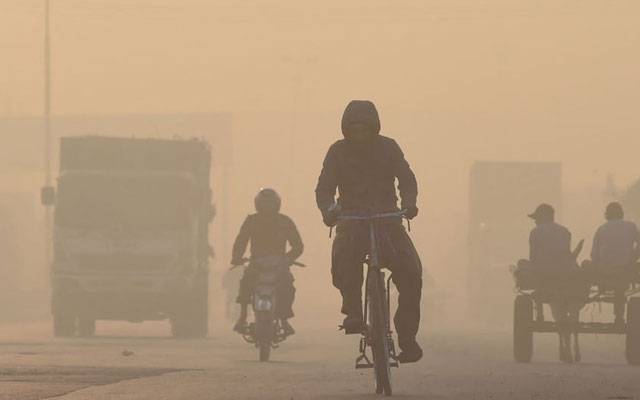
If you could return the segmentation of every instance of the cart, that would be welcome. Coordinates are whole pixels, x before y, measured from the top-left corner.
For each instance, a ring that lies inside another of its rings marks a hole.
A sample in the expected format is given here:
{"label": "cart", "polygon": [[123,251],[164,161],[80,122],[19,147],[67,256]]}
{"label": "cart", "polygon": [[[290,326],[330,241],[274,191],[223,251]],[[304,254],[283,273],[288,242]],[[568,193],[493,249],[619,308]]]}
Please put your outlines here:
{"label": "cart", "polygon": [[[615,291],[612,287],[623,288],[626,306],[626,318],[622,323],[609,322],[587,322],[579,321],[575,329],[578,333],[601,334],[617,334],[626,336],[626,359],[629,365],[640,365],[640,265],[635,265],[615,270],[608,270],[589,267],[583,265],[579,272],[579,276],[586,281],[590,288],[584,300],[584,304],[603,303],[615,303]],[[513,334],[513,343],[514,357],[517,362],[527,363],[532,360],[534,348],[533,339],[535,333],[559,333],[559,328],[555,322],[546,321],[542,315],[538,315],[542,304],[548,304],[548,301],[539,295],[539,283],[531,282],[531,279],[514,274],[517,294],[514,303]],[[518,270],[514,267],[512,271]]]}

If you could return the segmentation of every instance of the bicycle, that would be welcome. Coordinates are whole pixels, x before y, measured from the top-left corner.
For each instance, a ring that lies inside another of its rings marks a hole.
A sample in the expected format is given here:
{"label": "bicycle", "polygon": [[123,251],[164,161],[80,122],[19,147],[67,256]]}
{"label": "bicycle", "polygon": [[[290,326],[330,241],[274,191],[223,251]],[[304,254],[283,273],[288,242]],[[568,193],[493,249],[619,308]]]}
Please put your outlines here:
{"label": "bicycle", "polygon": [[[390,218],[404,218],[406,209],[398,212],[382,213],[365,216],[359,215],[342,215],[338,217],[338,221],[363,221],[368,223],[370,246],[369,253],[365,261],[367,268],[365,291],[365,300],[363,306],[363,319],[366,323],[362,333],[359,348],[360,355],[356,358],[356,369],[373,368],[376,382],[376,393],[391,396],[392,392],[391,368],[400,366],[398,362],[390,324],[390,290],[391,276],[385,280],[385,275],[380,264],[377,230],[377,224],[380,220]],[[367,348],[371,348],[372,361],[367,354]]]}

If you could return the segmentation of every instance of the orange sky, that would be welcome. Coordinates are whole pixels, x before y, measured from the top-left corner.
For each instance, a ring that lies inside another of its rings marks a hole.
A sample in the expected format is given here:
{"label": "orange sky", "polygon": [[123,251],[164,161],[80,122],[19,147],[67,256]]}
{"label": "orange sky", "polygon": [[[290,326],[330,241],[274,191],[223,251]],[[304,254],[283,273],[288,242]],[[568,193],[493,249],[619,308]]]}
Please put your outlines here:
{"label": "orange sky", "polygon": [[[461,228],[450,221],[464,221],[468,168],[475,159],[563,161],[566,187],[570,192],[603,186],[606,172],[611,171],[623,187],[637,177],[640,115],[637,110],[640,99],[640,3],[633,1],[543,1],[481,0],[323,1],[313,5],[298,1],[110,0],[53,0],[53,111],[57,114],[159,113],[168,112],[229,112],[233,114],[236,146],[238,216],[250,210],[252,194],[262,185],[276,186],[283,192],[293,215],[314,217],[312,189],[327,146],[340,136],[339,119],[346,102],[353,97],[374,99],[380,110],[384,132],[399,140],[421,183],[423,218],[415,229],[431,255],[443,251],[432,240],[456,235]],[[0,5],[0,115],[38,115],[42,107],[42,0],[1,0]],[[309,231],[320,236],[322,227],[310,225]]]}

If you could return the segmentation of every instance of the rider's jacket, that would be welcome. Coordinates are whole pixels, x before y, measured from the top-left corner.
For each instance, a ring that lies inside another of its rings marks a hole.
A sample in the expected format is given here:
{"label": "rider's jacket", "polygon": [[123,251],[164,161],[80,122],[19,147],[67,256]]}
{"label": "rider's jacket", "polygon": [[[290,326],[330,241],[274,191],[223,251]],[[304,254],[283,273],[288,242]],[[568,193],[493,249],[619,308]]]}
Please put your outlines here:
{"label": "rider's jacket", "polygon": [[530,244],[530,260],[535,266],[546,267],[569,267],[572,265],[571,242],[571,234],[567,228],[554,222],[546,222],[538,225],[531,231],[529,240]]}
{"label": "rider's jacket", "polygon": [[620,220],[611,220],[600,226],[594,235],[591,256],[592,261],[598,265],[610,267],[628,266],[637,260],[640,241],[640,234],[636,225],[632,222],[619,219]]}
{"label": "rider's jacket", "polygon": [[[232,264],[236,265],[240,264],[247,247],[250,241],[251,246],[250,250],[252,259],[280,255],[286,256],[293,261],[300,257],[303,252],[303,242],[295,224],[292,219],[285,215],[280,213],[258,213],[247,216],[233,245],[232,260]],[[290,246],[290,250],[287,253],[287,242]]]}
{"label": "rider's jacket", "polygon": [[[398,210],[395,183],[397,177],[402,208],[416,207],[417,185],[415,176],[404,156],[400,147],[393,139],[379,135],[380,125],[377,112],[372,103],[363,101],[351,103],[345,111],[343,118],[343,133],[345,138],[334,143],[326,155],[316,189],[316,199],[319,209],[324,213],[334,203],[337,188],[339,193],[338,202],[343,210],[388,211]],[[349,140],[349,124],[356,122],[364,123],[370,126],[375,133],[375,137],[365,146],[358,146]]]}

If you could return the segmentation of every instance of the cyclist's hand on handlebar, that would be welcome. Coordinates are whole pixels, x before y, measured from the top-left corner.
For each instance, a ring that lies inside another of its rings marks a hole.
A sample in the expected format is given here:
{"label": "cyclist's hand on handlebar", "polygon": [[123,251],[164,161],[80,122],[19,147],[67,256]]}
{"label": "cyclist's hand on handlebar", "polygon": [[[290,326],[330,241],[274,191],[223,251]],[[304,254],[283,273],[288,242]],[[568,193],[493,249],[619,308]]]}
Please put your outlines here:
{"label": "cyclist's hand on handlebar", "polygon": [[337,223],[338,219],[341,209],[340,205],[336,203],[334,203],[334,204],[322,213],[323,221],[326,226],[331,227],[335,226]]}
{"label": "cyclist's hand on handlebar", "polygon": [[246,262],[246,260],[244,259],[232,259],[231,264],[234,267],[240,266],[245,264]]}
{"label": "cyclist's hand on handlebar", "polygon": [[329,212],[324,212],[322,216],[323,220],[323,222],[327,227],[331,227],[335,226],[338,220],[338,216],[336,214]]}
{"label": "cyclist's hand on handlebar", "polygon": [[418,215],[418,208],[415,206],[408,206],[410,207],[406,207],[406,212],[404,213],[404,217],[410,220],[414,218]]}

